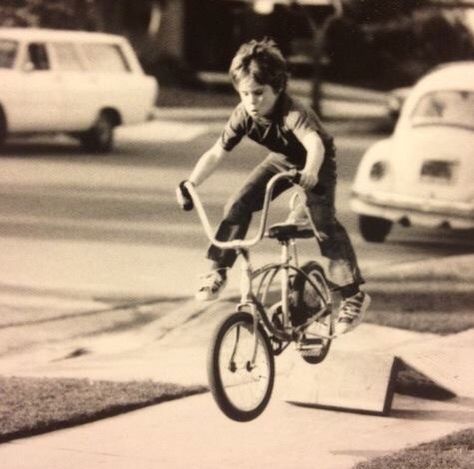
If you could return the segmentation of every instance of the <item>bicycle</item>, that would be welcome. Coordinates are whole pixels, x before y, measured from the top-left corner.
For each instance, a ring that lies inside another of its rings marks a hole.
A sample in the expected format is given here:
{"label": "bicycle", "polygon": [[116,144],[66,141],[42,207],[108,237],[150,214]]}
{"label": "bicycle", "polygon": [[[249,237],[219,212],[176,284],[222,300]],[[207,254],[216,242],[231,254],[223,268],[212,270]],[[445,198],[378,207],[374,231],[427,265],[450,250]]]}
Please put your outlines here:
{"label": "bicycle", "polygon": [[[274,187],[284,177],[292,183],[295,197],[299,197],[304,205],[306,194],[298,183],[299,175],[296,170],[276,174],[267,184],[259,226],[256,235],[251,239],[222,242],[215,239],[204,207],[193,185],[188,182],[184,182],[184,188],[188,193],[188,210],[194,206],[209,240],[215,245],[224,249],[236,249],[242,258],[241,298],[234,312],[223,318],[216,328],[209,351],[207,364],[210,389],[217,404],[224,414],[234,420],[243,422],[255,419],[263,412],[270,400],[275,380],[275,370],[274,357],[280,355],[291,343],[295,343],[304,360],[312,364],[319,364],[327,357],[334,334],[334,315],[331,300],[331,289],[321,265],[313,260],[299,267],[296,239],[316,237],[320,241],[320,236],[307,212],[311,228],[302,228],[292,224],[274,224],[266,231],[270,203]],[[253,270],[250,260],[249,248],[260,242],[265,237],[277,240],[281,247],[281,262],[272,263]],[[280,288],[276,287],[278,276]]]}

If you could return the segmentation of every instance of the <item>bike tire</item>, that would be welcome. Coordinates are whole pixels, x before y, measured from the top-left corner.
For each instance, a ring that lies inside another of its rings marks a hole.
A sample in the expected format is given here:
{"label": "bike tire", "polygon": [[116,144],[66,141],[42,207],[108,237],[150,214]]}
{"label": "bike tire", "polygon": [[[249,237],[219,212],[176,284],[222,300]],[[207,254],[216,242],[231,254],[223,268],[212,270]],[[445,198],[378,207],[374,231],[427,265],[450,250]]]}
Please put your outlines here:
{"label": "bike tire", "polygon": [[[236,312],[223,319],[216,329],[209,350],[207,367],[209,383],[212,394],[218,406],[225,415],[234,421],[245,422],[255,419],[264,411],[270,399],[273,389],[275,374],[274,358],[268,337],[260,324],[254,329],[254,319],[252,315],[246,312]],[[254,352],[255,342],[255,332],[257,336],[257,360],[263,359],[262,370],[256,368],[248,370]],[[254,401],[249,403],[238,402],[240,394],[244,398],[254,397]],[[244,380],[240,385],[237,380],[241,375]],[[229,356],[228,345],[232,350],[233,355]],[[235,363],[241,360],[240,367]],[[264,371],[263,375],[257,374]]]}
{"label": "bike tire", "polygon": [[[331,292],[325,274],[324,270],[320,264],[315,261],[309,261],[301,267],[302,273],[298,273],[293,284],[294,297],[300,302],[309,309],[313,308],[315,309],[325,307],[331,304]],[[329,352],[332,340],[328,338],[319,340],[317,347],[319,352],[311,355],[311,347],[306,351],[301,351],[302,358],[309,364],[319,364],[326,358]],[[317,322],[317,326],[326,335],[331,336],[334,332],[334,322],[332,314],[329,314]],[[316,285],[317,289],[308,281],[308,277]],[[309,316],[312,313],[308,312]]]}

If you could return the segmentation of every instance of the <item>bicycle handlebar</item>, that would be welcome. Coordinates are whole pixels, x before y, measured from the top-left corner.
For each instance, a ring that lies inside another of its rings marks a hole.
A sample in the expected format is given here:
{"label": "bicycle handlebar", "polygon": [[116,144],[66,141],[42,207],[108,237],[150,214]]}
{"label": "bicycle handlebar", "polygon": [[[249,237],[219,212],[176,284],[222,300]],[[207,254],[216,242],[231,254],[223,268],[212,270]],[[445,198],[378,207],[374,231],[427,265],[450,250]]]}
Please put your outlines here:
{"label": "bicycle handlebar", "polygon": [[256,245],[263,237],[267,223],[269,207],[274,188],[277,182],[284,178],[290,180],[293,184],[297,185],[300,178],[300,174],[296,169],[276,174],[270,180],[266,186],[261,218],[257,233],[253,238],[245,240],[239,239],[228,241],[220,241],[214,238],[214,234],[207,215],[196,189],[193,184],[188,181],[184,182],[184,187],[187,191],[198,213],[202,225],[207,236],[212,244],[221,249],[232,249],[247,248]]}

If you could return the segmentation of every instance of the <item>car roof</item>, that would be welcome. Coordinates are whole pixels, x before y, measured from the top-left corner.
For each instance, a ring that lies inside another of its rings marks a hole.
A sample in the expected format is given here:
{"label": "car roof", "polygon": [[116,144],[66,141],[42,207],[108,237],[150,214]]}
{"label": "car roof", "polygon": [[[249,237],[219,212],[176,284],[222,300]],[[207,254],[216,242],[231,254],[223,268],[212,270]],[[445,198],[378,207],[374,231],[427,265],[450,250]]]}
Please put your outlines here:
{"label": "car roof", "polygon": [[419,91],[424,92],[439,90],[457,89],[474,90],[474,61],[463,61],[444,64],[439,66],[419,80],[415,87],[419,89]]}
{"label": "car roof", "polygon": [[419,80],[412,89],[403,105],[401,115],[398,121],[395,129],[395,133],[399,133],[403,129],[410,125],[410,117],[422,96],[435,91],[469,91],[474,92],[474,61],[461,61],[459,62],[452,62],[438,66]]}
{"label": "car roof", "polygon": [[26,40],[40,41],[50,40],[67,41],[73,39],[84,41],[107,42],[116,42],[125,40],[123,36],[98,32],[94,32],[70,30],[60,30],[41,28],[19,28],[21,27],[5,28],[1,27],[0,30],[0,38],[18,40]]}

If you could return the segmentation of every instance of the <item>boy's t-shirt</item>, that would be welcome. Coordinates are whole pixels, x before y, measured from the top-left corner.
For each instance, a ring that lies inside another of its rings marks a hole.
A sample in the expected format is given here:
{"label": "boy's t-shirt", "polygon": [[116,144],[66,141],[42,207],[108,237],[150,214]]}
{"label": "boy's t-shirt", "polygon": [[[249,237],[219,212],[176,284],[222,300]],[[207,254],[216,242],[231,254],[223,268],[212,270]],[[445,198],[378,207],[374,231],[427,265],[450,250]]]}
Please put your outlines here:
{"label": "boy's t-shirt", "polygon": [[232,150],[241,140],[245,136],[264,146],[273,152],[282,154],[292,163],[299,167],[303,167],[306,159],[306,150],[301,142],[308,132],[317,132],[323,143],[325,150],[325,158],[319,173],[333,173],[335,169],[335,151],[332,136],[327,133],[315,112],[287,94],[283,93],[278,99],[271,115],[262,119],[255,119],[247,113],[242,103],[236,106],[229,119],[221,135],[221,146],[228,151]]}

